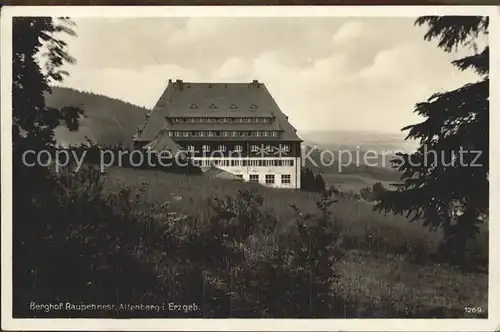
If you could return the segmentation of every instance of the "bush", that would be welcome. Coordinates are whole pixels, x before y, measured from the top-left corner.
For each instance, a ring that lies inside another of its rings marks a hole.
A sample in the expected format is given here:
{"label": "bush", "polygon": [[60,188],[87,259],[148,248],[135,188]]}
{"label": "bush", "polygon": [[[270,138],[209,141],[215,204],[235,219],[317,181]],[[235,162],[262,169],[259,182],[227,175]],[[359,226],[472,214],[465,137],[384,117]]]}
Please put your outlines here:
{"label": "bush", "polygon": [[[182,219],[169,210],[168,204],[149,204],[145,209],[139,206],[140,191],[135,195],[127,187],[104,197],[102,190],[105,177],[96,166],[86,165],[76,174],[69,168],[59,174],[50,174],[46,181],[52,188],[36,204],[25,206],[24,213],[15,215],[15,226],[14,311],[16,317],[153,317],[330,317],[335,314],[332,290],[336,277],[334,265],[338,254],[334,249],[338,233],[332,226],[328,209],[331,203],[328,196],[323,196],[317,204],[322,214],[304,216],[297,210],[297,227],[299,236],[289,241],[273,242],[277,222],[274,216],[261,210],[263,198],[250,190],[240,190],[235,197],[213,198],[210,204],[212,215],[208,223],[200,223],[194,218]],[[114,305],[113,309],[103,310],[35,312],[29,310],[29,302],[41,303],[56,302],[78,304],[103,303]],[[170,302],[192,305],[198,309],[187,312],[136,312],[124,310],[119,305],[126,303],[144,303],[162,305]],[[344,315],[345,306],[338,310]],[[339,298],[337,306],[343,303]]]}

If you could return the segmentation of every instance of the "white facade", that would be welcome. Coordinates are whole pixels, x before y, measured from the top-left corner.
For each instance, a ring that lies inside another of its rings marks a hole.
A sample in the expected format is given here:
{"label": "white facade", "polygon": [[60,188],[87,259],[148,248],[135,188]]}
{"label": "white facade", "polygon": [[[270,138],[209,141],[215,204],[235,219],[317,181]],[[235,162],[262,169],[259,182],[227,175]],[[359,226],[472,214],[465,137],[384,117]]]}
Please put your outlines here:
{"label": "white facade", "polygon": [[263,158],[241,157],[237,158],[223,157],[196,157],[192,159],[201,167],[207,167],[212,165],[230,173],[240,176],[245,182],[257,182],[262,185],[270,187],[296,189],[300,188],[300,181],[301,161],[301,157]]}

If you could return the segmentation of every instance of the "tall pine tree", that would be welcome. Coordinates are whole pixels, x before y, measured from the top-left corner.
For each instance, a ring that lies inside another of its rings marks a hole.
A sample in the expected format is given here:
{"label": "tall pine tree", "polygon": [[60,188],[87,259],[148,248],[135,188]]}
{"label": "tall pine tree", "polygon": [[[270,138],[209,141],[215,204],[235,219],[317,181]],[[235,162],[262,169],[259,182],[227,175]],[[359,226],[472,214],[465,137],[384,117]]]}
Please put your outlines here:
{"label": "tall pine tree", "polygon": [[45,209],[49,209],[55,206],[50,200],[58,188],[48,168],[39,165],[27,166],[23,160],[23,153],[28,150],[54,150],[54,129],[63,120],[74,128],[81,110],[72,107],[59,110],[45,106],[45,94],[50,92],[50,83],[61,81],[66,74],[61,68],[66,63],[74,62],[67,52],[67,46],[60,34],[75,35],[72,21],[64,18],[54,19],[47,17],[14,17],[13,21],[12,114],[13,182],[13,251],[15,259],[13,261],[13,286],[15,311],[26,310],[27,299],[34,298],[34,285],[42,283],[44,266],[38,255],[48,250],[44,238],[55,222],[39,212]]}
{"label": "tall pine tree", "polygon": [[427,101],[416,104],[414,112],[425,118],[423,122],[405,127],[402,131],[408,131],[407,139],[419,140],[419,147],[414,154],[398,154],[393,164],[401,171],[403,183],[394,191],[388,191],[383,194],[380,202],[375,208],[381,211],[390,211],[409,216],[411,221],[422,220],[424,225],[434,230],[440,228],[444,230],[447,247],[457,257],[464,258],[468,241],[478,233],[480,224],[488,215],[489,183],[488,179],[489,159],[489,46],[479,47],[479,38],[488,34],[489,17],[459,16],[429,16],[418,18],[414,24],[427,26],[427,32],[424,37],[426,41],[437,40],[440,48],[449,53],[454,52],[460,47],[471,47],[473,54],[451,62],[459,70],[473,70],[480,76],[479,80],[449,92],[433,94]]}

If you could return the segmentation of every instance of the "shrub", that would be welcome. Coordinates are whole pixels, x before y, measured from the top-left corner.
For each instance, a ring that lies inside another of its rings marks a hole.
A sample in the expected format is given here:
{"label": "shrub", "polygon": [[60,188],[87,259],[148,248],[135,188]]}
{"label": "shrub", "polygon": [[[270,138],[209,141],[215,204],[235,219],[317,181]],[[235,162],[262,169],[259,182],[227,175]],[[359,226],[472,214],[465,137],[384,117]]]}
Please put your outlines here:
{"label": "shrub", "polygon": [[[16,317],[30,317],[34,315],[46,317],[178,317],[328,317],[334,314],[331,288],[337,276],[334,272],[335,254],[332,245],[338,236],[330,226],[329,197],[325,196],[317,203],[322,214],[297,220],[299,237],[291,241],[274,242],[277,219],[272,215],[262,211],[263,198],[250,190],[240,190],[235,197],[213,198],[210,204],[212,215],[208,223],[199,223],[195,218],[181,219],[169,209],[168,204],[150,204],[144,207],[140,204],[140,190],[136,195],[127,187],[105,196],[102,191],[105,177],[96,166],[86,165],[76,173],[70,167],[57,174],[51,174],[47,181],[52,187],[38,203],[25,207],[25,214],[16,216],[15,222],[19,227],[15,228],[14,311]],[[105,303],[114,305],[114,309],[36,313],[29,310],[29,302],[44,303],[55,301],[74,304]],[[171,302],[196,305],[197,309],[190,312],[131,312],[119,307],[124,303],[145,303],[162,305]]]}

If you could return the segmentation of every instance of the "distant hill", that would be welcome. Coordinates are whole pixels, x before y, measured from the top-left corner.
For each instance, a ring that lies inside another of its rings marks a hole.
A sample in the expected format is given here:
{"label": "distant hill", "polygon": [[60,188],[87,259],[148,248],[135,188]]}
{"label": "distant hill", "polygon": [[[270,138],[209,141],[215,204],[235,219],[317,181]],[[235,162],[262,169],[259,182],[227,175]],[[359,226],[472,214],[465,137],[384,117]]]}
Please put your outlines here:
{"label": "distant hill", "polygon": [[[345,150],[341,153],[335,150],[328,150],[329,152],[308,144],[304,144],[302,148],[305,159],[305,165],[316,173],[320,173],[324,175],[355,175],[377,180],[381,181],[398,182],[401,175],[398,171],[390,167],[389,156],[379,156],[379,159],[369,159],[367,164],[364,163],[362,151],[360,154],[359,162],[356,161],[356,154],[355,150]],[[312,149],[312,152],[308,152]]]}
{"label": "distant hill", "polygon": [[322,149],[345,150],[357,150],[366,151],[370,150],[379,152],[386,151],[395,151],[402,150],[408,152],[414,151],[419,144],[415,141],[405,141],[406,134],[401,132],[391,133],[363,131],[347,131],[337,130],[335,131],[299,131],[299,135],[303,139],[310,145],[316,146]]}
{"label": "distant hill", "polygon": [[130,146],[132,142],[132,137],[135,133],[139,125],[143,123],[147,109],[123,101],[92,93],[84,92],[68,88],[57,87],[53,87],[52,93],[46,95],[46,104],[50,107],[61,108],[67,106],[72,106],[79,107],[84,110],[86,116],[80,119],[80,127],[78,131],[74,132],[69,131],[64,124],[55,129],[55,137],[58,143],[65,145],[71,145],[85,143],[87,137],[99,144],[106,145],[116,145],[121,144],[125,146]]}

